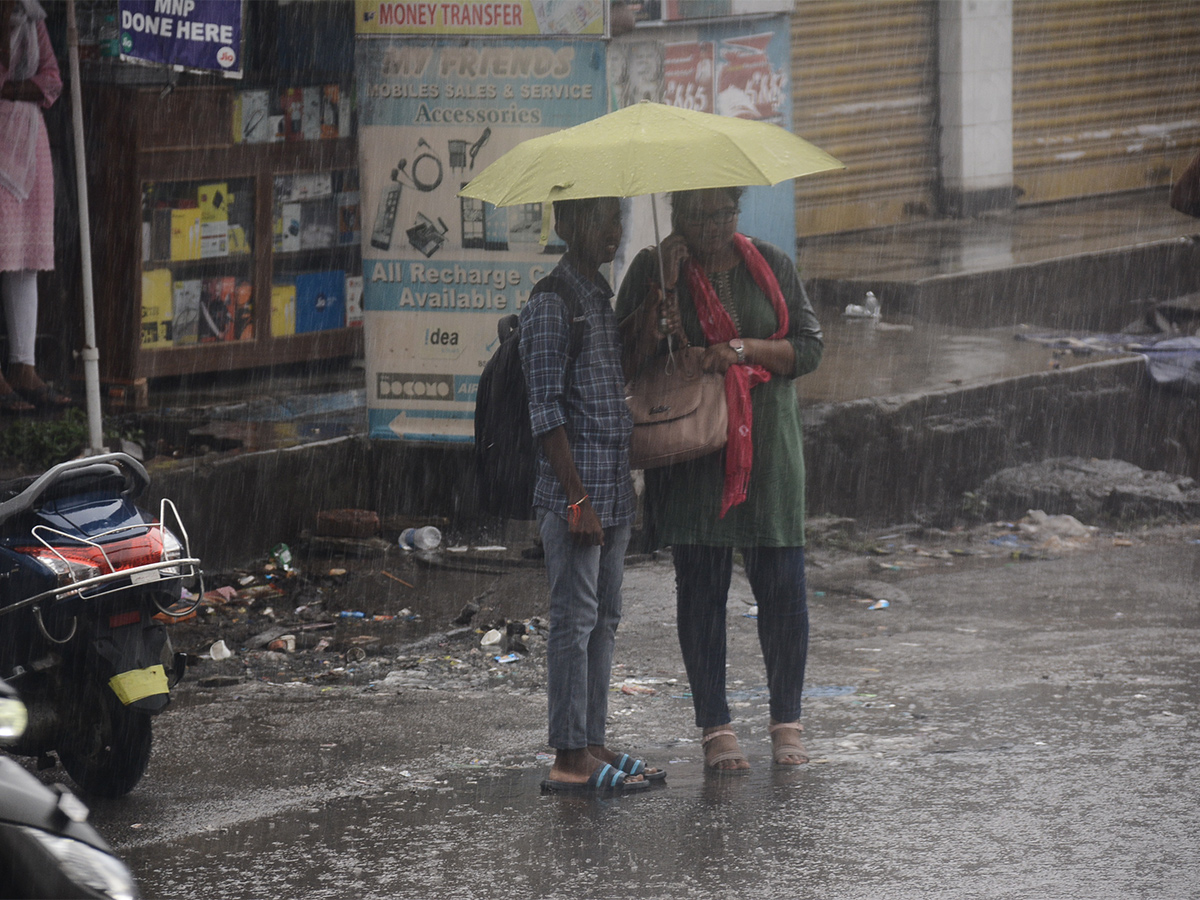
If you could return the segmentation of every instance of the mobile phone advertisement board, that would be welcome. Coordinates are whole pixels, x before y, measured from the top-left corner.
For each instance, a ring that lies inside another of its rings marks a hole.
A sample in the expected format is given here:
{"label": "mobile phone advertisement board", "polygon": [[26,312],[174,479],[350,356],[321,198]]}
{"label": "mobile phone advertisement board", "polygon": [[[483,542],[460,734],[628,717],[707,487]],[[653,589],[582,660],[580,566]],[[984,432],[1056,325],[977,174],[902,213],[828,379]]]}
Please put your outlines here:
{"label": "mobile phone advertisement board", "polygon": [[477,173],[523,140],[584,122],[607,112],[603,42],[595,40],[551,37],[461,40],[433,37],[372,36],[381,3],[360,3],[356,63],[359,111],[360,184],[363,203],[363,307],[369,425],[371,437],[436,442],[472,442],[474,405],[480,373],[498,344],[497,325],[502,316],[520,312],[534,284],[557,264],[564,248],[554,235],[546,246],[541,245],[542,204],[503,208],[457,197],[458,191]]}
{"label": "mobile phone advertisement board", "polygon": [[[471,443],[479,373],[498,345],[497,324],[502,317],[520,312],[534,284],[555,266],[565,248],[553,233],[547,246],[540,243],[543,213],[541,203],[500,209],[456,195],[471,178],[523,140],[581,123],[642,99],[791,125],[790,47],[787,15],[668,26],[651,36],[609,41],[540,31],[538,36],[500,31],[464,40],[441,33],[446,4],[429,4],[424,26],[390,4],[358,0],[356,58],[363,235],[363,302],[369,435],[415,442]],[[741,230],[795,254],[795,212],[792,182],[750,189],[742,201]],[[611,271],[616,286],[631,255],[655,239],[648,197],[638,197],[625,203],[626,238]],[[666,204],[658,211],[664,235],[670,228]],[[552,4],[529,3],[522,7],[546,13]],[[528,18],[511,19],[527,28]]]}
{"label": "mobile phone advertisement board", "polygon": [[118,0],[119,58],[124,61],[148,65],[160,65],[202,73],[219,73],[231,78],[241,78],[243,73],[242,54],[243,5],[241,0]]}

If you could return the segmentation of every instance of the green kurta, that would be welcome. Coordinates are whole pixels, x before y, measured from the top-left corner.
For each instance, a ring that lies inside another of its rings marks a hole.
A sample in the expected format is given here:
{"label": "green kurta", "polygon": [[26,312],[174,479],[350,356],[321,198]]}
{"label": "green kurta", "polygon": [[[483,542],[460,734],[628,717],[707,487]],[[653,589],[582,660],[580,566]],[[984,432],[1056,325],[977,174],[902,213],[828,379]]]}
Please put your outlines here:
{"label": "green kurta", "polygon": [[[794,345],[796,364],[791,378],[773,374],[770,381],[751,388],[753,460],[747,499],[720,518],[724,471],[724,451],[681,464],[646,471],[645,518],[652,540],[659,546],[686,544],[743,547],[804,546],[805,476],[799,408],[793,379],[817,369],[824,348],[821,329],[791,260],[777,247],[754,241],[777,278],[789,311],[788,340]],[[769,299],[757,286],[743,263],[731,273],[732,318],[739,324],[741,337],[768,338],[780,327]],[[657,263],[653,247],[637,255],[623,280],[617,299],[617,317],[621,321],[643,302],[649,280],[657,281]],[[685,281],[682,276],[676,287],[684,330],[693,346],[708,346]]]}

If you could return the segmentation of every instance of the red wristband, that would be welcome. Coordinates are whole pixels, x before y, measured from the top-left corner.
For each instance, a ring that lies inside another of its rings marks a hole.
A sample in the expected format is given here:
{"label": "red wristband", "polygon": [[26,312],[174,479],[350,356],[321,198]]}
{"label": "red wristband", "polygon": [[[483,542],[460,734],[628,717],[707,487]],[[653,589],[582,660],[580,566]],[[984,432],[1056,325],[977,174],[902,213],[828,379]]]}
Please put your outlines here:
{"label": "red wristband", "polygon": [[590,495],[586,494],[575,502],[567,505],[568,513],[568,522],[571,527],[575,527],[580,523],[582,516],[582,505]]}

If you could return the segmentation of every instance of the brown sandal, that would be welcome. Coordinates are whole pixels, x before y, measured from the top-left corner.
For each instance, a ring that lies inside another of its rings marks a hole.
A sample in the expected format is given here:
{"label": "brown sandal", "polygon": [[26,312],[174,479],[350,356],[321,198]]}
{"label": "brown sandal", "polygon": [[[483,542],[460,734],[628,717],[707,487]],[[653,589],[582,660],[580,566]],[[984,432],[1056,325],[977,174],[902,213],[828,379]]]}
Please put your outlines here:
{"label": "brown sandal", "polygon": [[[741,775],[749,773],[748,760],[737,745],[736,733],[729,729],[722,729],[702,736],[702,745],[705,749],[705,769],[710,772],[725,775]],[[734,741],[734,749],[708,755],[707,746],[711,740],[725,736],[732,737]],[[740,761],[748,763],[746,767],[721,767],[720,764],[728,761]]]}
{"label": "brown sandal", "polygon": [[[776,765],[785,766],[792,766],[804,764],[809,762],[807,751],[800,739],[800,735],[803,731],[803,726],[798,722],[770,724],[769,729],[773,746],[773,760]],[[790,758],[799,758],[800,762],[785,762]]]}

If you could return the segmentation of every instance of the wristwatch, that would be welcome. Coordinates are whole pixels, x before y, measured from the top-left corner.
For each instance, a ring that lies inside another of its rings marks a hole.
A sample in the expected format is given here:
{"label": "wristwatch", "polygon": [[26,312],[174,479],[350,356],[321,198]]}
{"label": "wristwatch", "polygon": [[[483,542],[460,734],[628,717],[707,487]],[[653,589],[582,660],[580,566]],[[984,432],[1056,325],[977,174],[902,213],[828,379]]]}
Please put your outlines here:
{"label": "wristwatch", "polygon": [[738,337],[729,341],[729,346],[736,352],[736,363],[743,366],[746,362],[746,358],[744,341]]}

